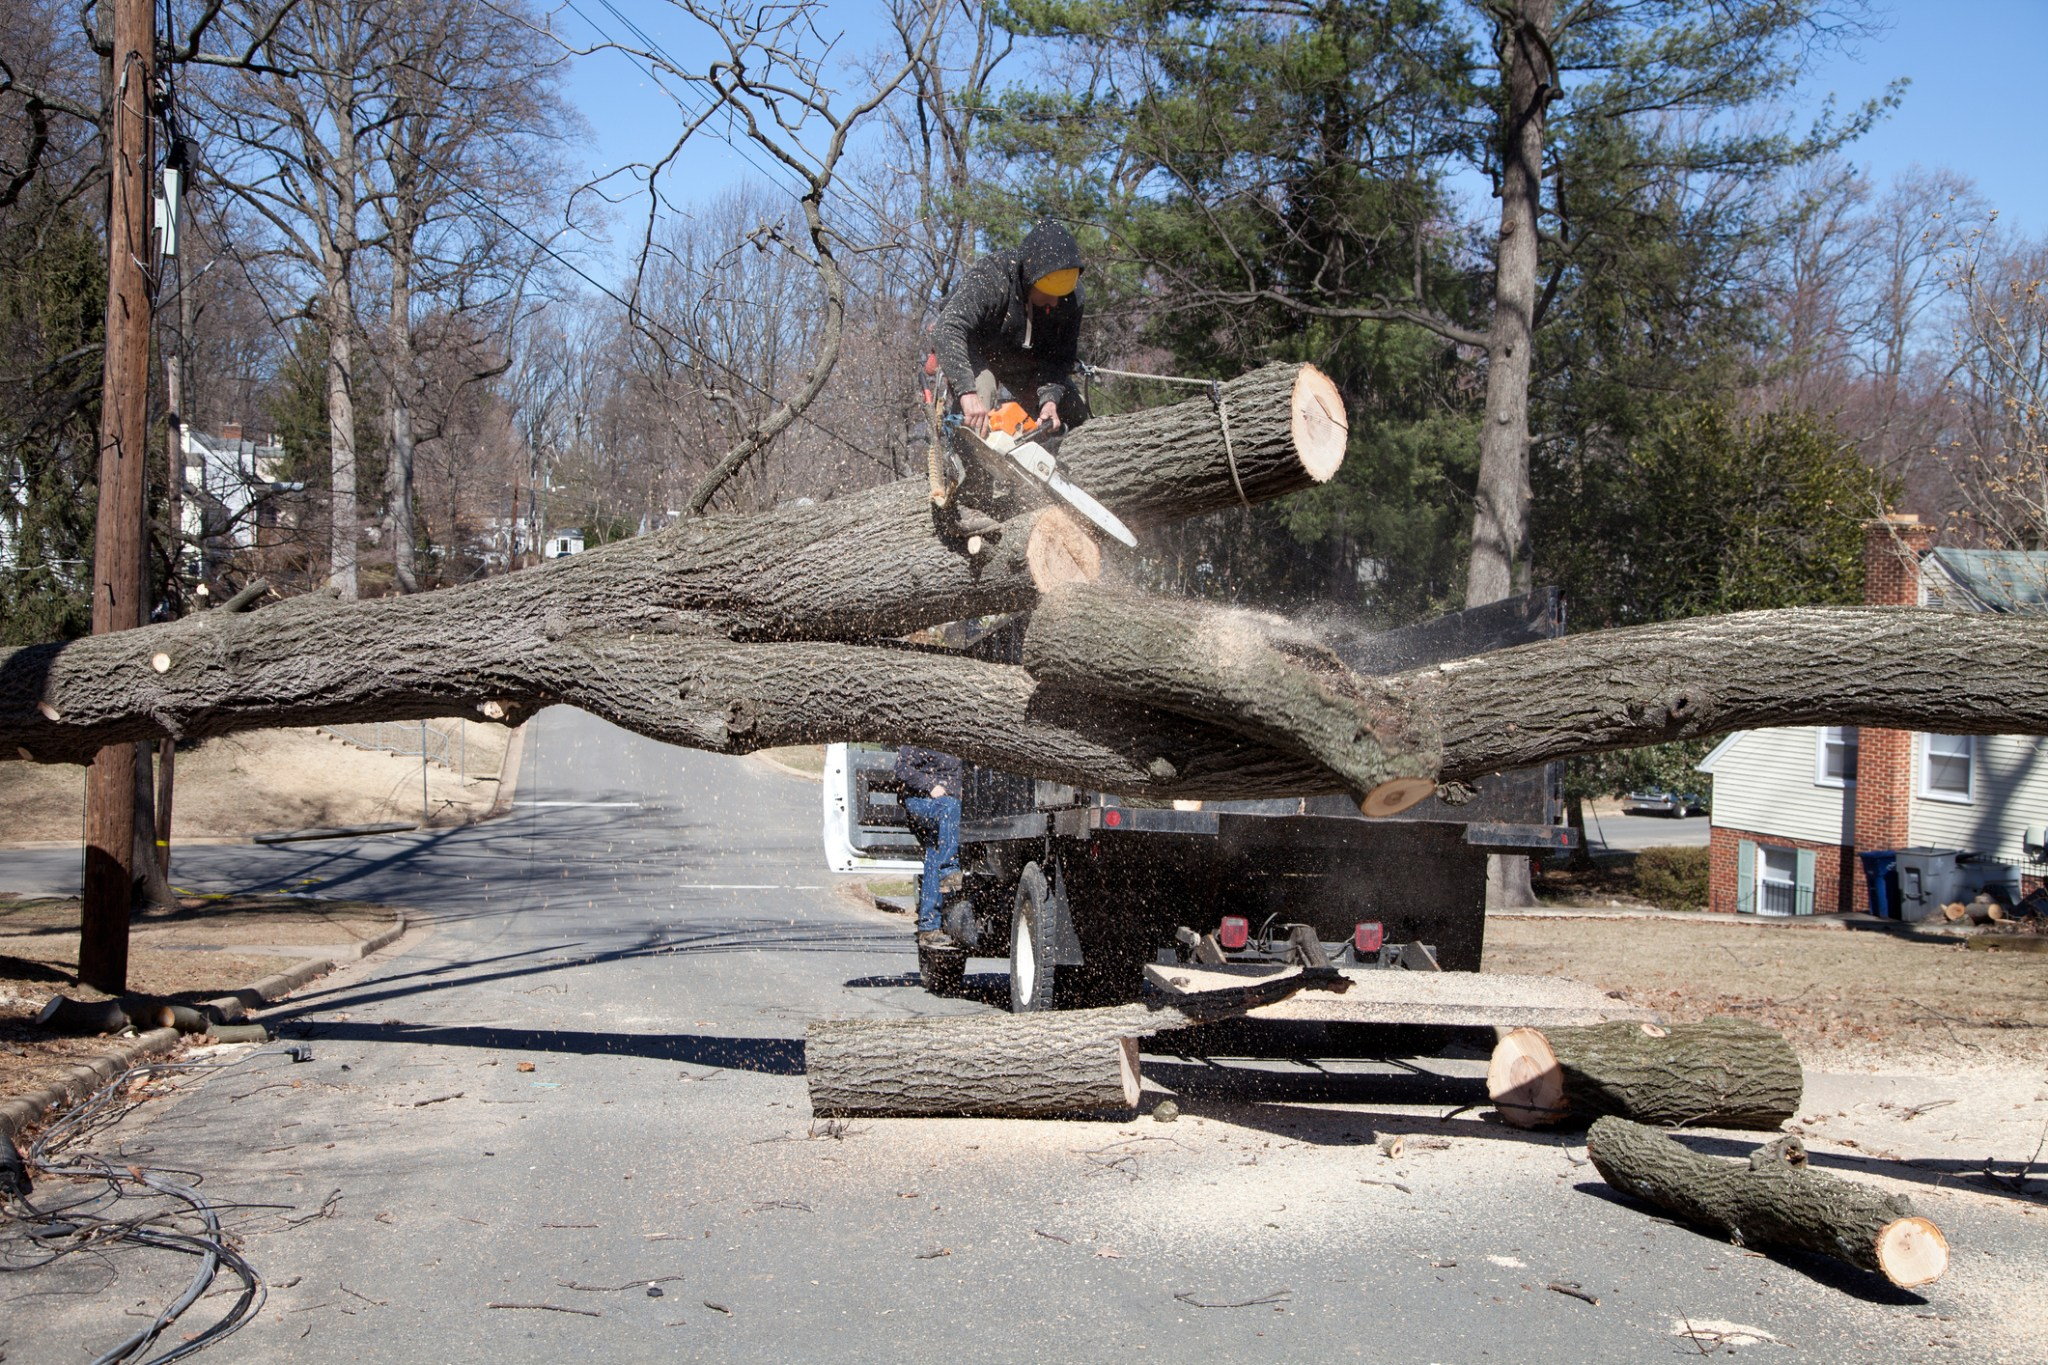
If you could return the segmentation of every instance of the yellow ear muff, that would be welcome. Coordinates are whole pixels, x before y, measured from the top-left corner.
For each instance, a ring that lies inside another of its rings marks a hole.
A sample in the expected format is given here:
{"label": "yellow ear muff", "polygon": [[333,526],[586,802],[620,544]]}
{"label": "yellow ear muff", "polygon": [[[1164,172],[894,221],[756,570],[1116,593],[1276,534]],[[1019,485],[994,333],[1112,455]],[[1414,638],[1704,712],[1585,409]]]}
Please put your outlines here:
{"label": "yellow ear muff", "polygon": [[1076,288],[1081,271],[1077,268],[1069,268],[1052,272],[1039,278],[1035,283],[1035,288],[1044,293],[1056,297],[1062,297],[1071,293]]}

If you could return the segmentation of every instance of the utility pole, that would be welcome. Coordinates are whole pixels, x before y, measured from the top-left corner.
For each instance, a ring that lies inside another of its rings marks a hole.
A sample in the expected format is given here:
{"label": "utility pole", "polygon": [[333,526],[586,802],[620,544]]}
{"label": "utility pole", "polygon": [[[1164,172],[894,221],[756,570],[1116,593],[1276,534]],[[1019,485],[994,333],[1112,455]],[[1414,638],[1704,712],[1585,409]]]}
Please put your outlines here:
{"label": "utility pole", "polygon": [[[144,511],[148,452],[147,401],[152,299],[150,272],[154,166],[152,141],[155,53],[153,0],[111,0],[111,75],[107,91],[108,275],[92,625],[95,634],[137,627],[145,621]],[[88,771],[79,979],[109,993],[126,991],[135,834],[135,746],[125,742],[100,749]]]}

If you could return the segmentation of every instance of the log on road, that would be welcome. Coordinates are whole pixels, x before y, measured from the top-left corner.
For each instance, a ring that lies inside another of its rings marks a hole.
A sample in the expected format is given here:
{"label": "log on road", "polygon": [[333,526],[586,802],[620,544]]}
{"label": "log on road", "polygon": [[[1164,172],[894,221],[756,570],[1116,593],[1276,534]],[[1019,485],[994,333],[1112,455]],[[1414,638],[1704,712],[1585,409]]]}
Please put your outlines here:
{"label": "log on road", "polygon": [[1589,1155],[1602,1177],[1616,1189],[1753,1248],[1778,1247],[1816,1252],[1883,1275],[1902,1289],[1936,1281],[1948,1267],[1948,1244],[1936,1224],[1915,1214],[1906,1197],[1883,1192],[1809,1168],[1800,1140],[1789,1136],[1760,1147],[1742,1164],[1700,1155],[1648,1127],[1611,1116],[1596,1121],[1588,1136]]}
{"label": "log on road", "polygon": [[1158,1031],[1214,1022],[1284,998],[1301,989],[1345,990],[1349,982],[1327,967],[1268,983],[1185,996],[1171,1001],[1032,1015],[817,1021],[806,1033],[806,1068],[813,1111],[817,1117],[1041,1117],[1137,1107],[1141,1085],[1137,1039]]}
{"label": "log on road", "polygon": [[1488,1092],[1506,1123],[1526,1128],[1585,1123],[1606,1114],[1653,1124],[1774,1129],[1796,1112],[1803,1092],[1803,1072],[1797,1056],[1781,1034],[1747,1020],[1716,1018],[1692,1024],[1662,1025],[1623,1021],[1580,1027],[1514,1029],[1498,1041],[1488,1069]]}

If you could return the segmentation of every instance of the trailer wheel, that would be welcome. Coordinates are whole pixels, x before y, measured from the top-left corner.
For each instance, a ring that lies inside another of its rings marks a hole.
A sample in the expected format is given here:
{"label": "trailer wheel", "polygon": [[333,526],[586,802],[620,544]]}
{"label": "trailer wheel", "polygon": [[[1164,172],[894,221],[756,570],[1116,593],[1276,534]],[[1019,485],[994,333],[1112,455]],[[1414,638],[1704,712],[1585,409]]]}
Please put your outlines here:
{"label": "trailer wheel", "polygon": [[1027,864],[1019,880],[1012,915],[1010,942],[1010,1009],[1016,1013],[1032,1013],[1056,1009],[1056,979],[1061,970],[1053,961],[1050,916],[1048,911],[1049,891],[1045,874],[1036,862]]}

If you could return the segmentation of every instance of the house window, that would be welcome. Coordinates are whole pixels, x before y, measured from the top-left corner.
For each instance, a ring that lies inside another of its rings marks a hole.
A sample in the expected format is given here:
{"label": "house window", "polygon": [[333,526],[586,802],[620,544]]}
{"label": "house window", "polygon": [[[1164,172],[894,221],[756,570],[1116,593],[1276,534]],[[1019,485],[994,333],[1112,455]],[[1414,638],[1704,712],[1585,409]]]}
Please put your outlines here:
{"label": "house window", "polygon": [[1922,755],[1920,793],[1923,798],[1967,804],[1973,799],[1974,766],[1974,737],[1926,734],[1922,738]]}
{"label": "house window", "polygon": [[1858,730],[1854,727],[1822,727],[1817,730],[1816,785],[1842,787],[1856,782],[1858,753]]}
{"label": "house window", "polygon": [[1762,915],[1789,916],[1796,913],[1798,896],[1797,851],[1789,848],[1766,847],[1759,848],[1757,895],[1757,912]]}
{"label": "house window", "polygon": [[1746,840],[1738,842],[1737,912],[1767,916],[1809,915],[1815,912],[1817,856],[1814,850],[1766,845]]}

